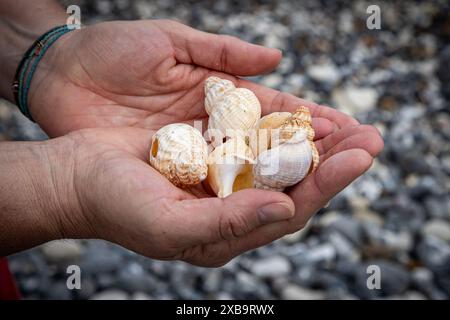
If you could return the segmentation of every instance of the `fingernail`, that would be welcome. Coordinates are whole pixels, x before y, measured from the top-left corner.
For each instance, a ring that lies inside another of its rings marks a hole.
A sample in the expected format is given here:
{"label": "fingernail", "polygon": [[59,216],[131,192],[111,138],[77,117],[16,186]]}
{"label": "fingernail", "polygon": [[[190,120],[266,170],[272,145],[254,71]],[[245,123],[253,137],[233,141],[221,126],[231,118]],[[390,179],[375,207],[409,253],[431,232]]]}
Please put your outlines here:
{"label": "fingernail", "polygon": [[261,223],[266,224],[279,221],[288,219],[292,217],[294,213],[290,208],[285,205],[281,203],[272,203],[260,208],[258,211],[258,215]]}

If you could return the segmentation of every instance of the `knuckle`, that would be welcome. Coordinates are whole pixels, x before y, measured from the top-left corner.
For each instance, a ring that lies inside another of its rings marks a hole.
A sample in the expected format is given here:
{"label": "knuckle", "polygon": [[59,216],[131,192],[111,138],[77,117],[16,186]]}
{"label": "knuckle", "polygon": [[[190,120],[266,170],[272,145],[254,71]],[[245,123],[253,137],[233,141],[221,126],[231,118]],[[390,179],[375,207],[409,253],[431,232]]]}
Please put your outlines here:
{"label": "knuckle", "polygon": [[248,222],[241,210],[237,209],[233,209],[222,213],[220,221],[220,235],[223,240],[228,240],[236,238],[245,234],[250,231],[250,227]]}

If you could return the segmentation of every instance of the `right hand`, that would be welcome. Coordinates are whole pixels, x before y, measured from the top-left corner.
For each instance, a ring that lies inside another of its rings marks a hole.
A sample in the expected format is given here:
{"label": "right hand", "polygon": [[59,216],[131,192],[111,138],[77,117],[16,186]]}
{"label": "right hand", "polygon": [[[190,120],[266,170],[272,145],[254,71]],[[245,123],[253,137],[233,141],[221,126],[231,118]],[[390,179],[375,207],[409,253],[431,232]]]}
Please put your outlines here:
{"label": "right hand", "polygon": [[293,189],[288,195],[278,192],[250,189],[239,191],[224,199],[213,197],[200,185],[186,190],[178,189],[148,164],[150,140],[153,132],[144,129],[132,128],[102,129],[87,129],[74,132],[62,138],[66,147],[65,158],[55,163],[55,177],[59,169],[65,172],[59,176],[70,177],[70,181],[65,181],[57,184],[65,187],[54,194],[64,194],[63,199],[71,199],[65,203],[77,204],[68,210],[57,211],[54,221],[58,221],[59,231],[57,238],[99,238],[112,241],[151,258],[169,260],[178,259],[202,266],[220,266],[241,253],[269,243],[288,233],[301,229],[309,218],[336,194],[371,165],[372,157],[368,152],[359,148],[360,143],[366,143],[371,153],[377,153],[381,147],[375,139],[372,129],[359,126],[343,130],[322,140],[318,145],[322,160],[318,170]]}

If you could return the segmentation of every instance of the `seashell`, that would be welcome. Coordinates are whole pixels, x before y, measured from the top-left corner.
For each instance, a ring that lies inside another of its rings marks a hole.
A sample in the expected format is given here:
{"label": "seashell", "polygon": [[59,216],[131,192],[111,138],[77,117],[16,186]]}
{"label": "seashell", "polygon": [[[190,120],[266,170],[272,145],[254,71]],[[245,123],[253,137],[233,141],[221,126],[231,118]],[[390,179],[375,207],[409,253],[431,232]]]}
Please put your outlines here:
{"label": "seashell", "polygon": [[255,127],[261,115],[261,106],[256,96],[250,90],[243,88],[236,88],[231,81],[214,77],[209,77],[205,83],[205,107],[206,111],[209,115],[208,127],[209,131],[218,130],[222,137],[237,135],[243,137],[247,135],[249,130]]}
{"label": "seashell", "polygon": [[[258,156],[262,152],[266,150],[271,148],[271,142],[272,136],[279,133],[273,131],[278,128],[284,124],[288,118],[293,115],[289,112],[274,112],[263,117],[258,121],[257,128],[257,139],[252,141],[251,147],[252,147],[254,154]],[[256,142],[257,144],[253,144]]]}
{"label": "seashell", "polygon": [[308,108],[302,106],[297,109],[295,113],[290,117],[279,127],[280,133],[279,142],[281,143],[288,140],[292,137],[294,133],[301,129],[305,130],[307,134],[307,140],[313,141],[315,133],[312,127],[312,119]]}
{"label": "seashell", "polygon": [[152,138],[150,157],[150,164],[176,186],[185,187],[197,184],[206,179],[207,175],[207,161],[208,155],[207,144],[202,135],[198,130],[186,124],[178,123],[163,126],[156,132]]}
{"label": "seashell", "polygon": [[205,94],[205,109],[208,115],[210,115],[213,108],[219,98],[223,97],[223,96],[227,91],[236,89],[236,88],[232,81],[227,80],[216,77],[210,77],[206,79],[204,88]]}
{"label": "seashell", "polygon": [[312,150],[305,131],[299,129],[290,139],[275,147],[265,151],[260,154],[254,167],[254,187],[261,189],[267,189],[277,191],[283,191],[285,187],[291,186],[299,182],[308,174],[312,161]]}
{"label": "seashell", "polygon": [[[296,110],[293,114],[283,112],[270,114],[264,117],[259,121],[258,128],[258,140],[264,138],[269,139],[268,148],[259,150],[258,155],[257,162],[254,167],[255,188],[269,189],[281,191],[286,187],[296,184],[317,168],[319,161],[319,155],[317,150],[313,141],[315,132],[312,126],[312,119],[308,108],[302,106]],[[260,129],[270,129],[270,137],[267,137],[267,132]]]}
{"label": "seashell", "polygon": [[208,158],[208,180],[209,184],[218,197],[223,198],[234,192],[247,188],[253,188],[253,170],[254,156],[251,149],[247,145],[244,140],[238,137],[230,139],[213,150]]}

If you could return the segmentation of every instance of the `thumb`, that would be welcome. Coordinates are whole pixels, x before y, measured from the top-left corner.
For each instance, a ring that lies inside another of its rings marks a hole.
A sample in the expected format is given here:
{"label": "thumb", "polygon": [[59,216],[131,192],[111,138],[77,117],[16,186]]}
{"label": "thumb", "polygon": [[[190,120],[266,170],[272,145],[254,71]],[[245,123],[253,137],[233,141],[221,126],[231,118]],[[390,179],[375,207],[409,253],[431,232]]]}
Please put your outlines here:
{"label": "thumb", "polygon": [[247,234],[260,226],[292,218],[295,212],[295,207],[291,198],[284,193],[252,189],[247,189],[232,194],[225,198],[208,198],[180,201],[178,211],[183,216],[185,239],[192,245],[208,243],[212,243],[224,240],[230,240]]}

